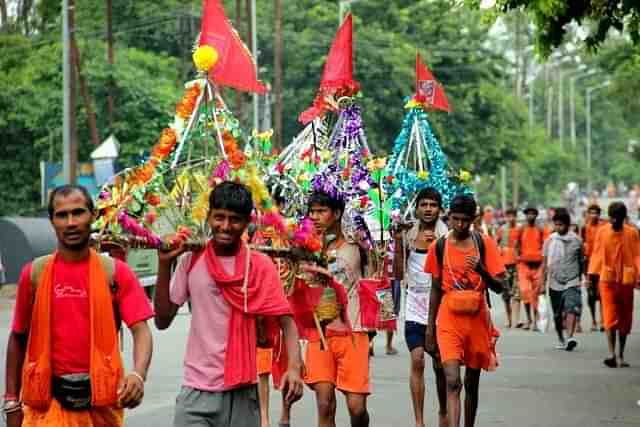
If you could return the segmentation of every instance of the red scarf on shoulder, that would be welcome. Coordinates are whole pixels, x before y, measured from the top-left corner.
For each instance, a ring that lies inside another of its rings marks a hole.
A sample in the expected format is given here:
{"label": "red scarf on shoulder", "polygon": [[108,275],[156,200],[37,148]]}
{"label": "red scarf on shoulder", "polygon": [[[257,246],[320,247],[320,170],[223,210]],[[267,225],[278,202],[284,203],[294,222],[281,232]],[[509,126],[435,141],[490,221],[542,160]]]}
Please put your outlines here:
{"label": "red scarf on shoulder", "polygon": [[256,316],[265,316],[268,335],[273,336],[279,332],[276,321],[276,317],[292,314],[277,271],[271,259],[262,253],[250,250],[244,242],[235,256],[235,269],[233,275],[228,275],[214,250],[213,245],[210,241],[204,252],[207,267],[210,275],[232,309],[229,324],[225,362],[224,382],[225,388],[230,389],[245,384],[255,383],[257,379],[256,351],[257,347]]}

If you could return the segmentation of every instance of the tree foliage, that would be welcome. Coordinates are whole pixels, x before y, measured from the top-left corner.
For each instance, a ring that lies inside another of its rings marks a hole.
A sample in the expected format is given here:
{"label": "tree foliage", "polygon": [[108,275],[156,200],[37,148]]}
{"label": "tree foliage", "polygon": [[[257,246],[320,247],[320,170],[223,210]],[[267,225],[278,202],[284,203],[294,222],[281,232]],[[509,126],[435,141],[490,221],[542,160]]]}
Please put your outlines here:
{"label": "tree foliage", "polygon": [[[594,51],[605,41],[612,31],[628,34],[635,44],[640,44],[640,3],[632,0],[496,0],[494,10],[500,13],[505,13],[515,10],[525,10],[530,16],[536,28],[536,40],[540,51],[546,56],[554,49],[562,45],[571,24],[579,24],[587,34],[584,41],[586,47]],[[469,5],[477,9],[482,4],[482,0],[464,0]]]}

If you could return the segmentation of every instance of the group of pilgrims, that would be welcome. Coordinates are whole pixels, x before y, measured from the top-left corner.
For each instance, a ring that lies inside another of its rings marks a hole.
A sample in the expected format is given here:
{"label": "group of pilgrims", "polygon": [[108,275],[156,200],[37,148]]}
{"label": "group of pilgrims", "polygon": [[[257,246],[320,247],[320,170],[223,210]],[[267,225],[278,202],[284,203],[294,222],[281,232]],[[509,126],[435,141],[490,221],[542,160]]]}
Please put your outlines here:
{"label": "group of pilgrims", "polygon": [[[307,387],[315,394],[318,427],[336,426],[336,391],[343,393],[352,427],[370,426],[367,398],[372,393],[370,365],[376,331],[387,332],[386,353],[394,356],[393,335],[400,328],[410,355],[409,389],[417,427],[425,427],[425,354],[431,358],[438,400],[437,417],[440,427],[460,427],[461,391],[465,391],[465,426],[475,425],[481,371],[495,371],[500,364],[496,347],[500,332],[492,317],[492,293],[501,294],[507,315],[506,328],[540,329],[538,303],[550,300],[560,349],[574,351],[582,310],[582,288],[586,287],[594,330],[599,326],[595,303],[601,302],[601,326],[606,330],[610,353],[603,363],[610,367],[627,367],[623,352],[631,326],[634,289],[638,282],[638,231],[626,223],[626,207],[616,202],[609,207],[609,223],[601,222],[599,206],[590,206],[583,232],[572,231],[569,212],[556,208],[549,226],[538,226],[536,207],[524,209],[525,221],[519,225],[517,210],[506,211],[506,222],[497,229],[468,187],[469,171],[452,172],[429,124],[427,112],[450,109],[443,89],[417,55],[415,94],[406,101],[407,114],[388,160],[373,156],[366,138],[352,72],[352,17],[348,14],[329,52],[316,99],[298,118],[306,127],[282,152],[273,155],[269,132],[252,134],[244,148],[237,147],[242,131],[219,94],[221,85],[248,91],[262,91],[250,55],[230,25],[218,0],[205,1],[202,30],[194,60],[199,78],[189,83],[174,119],[143,164],[127,170],[103,188],[96,202],[82,186],[59,186],[50,194],[48,212],[58,243],[56,252],[29,262],[22,271],[8,346],[4,411],[8,426],[124,426],[124,410],[142,403],[153,346],[148,320],[153,319],[158,330],[170,328],[182,306],[188,304],[190,316],[182,385],[176,401],[173,426],[270,427],[270,379],[283,396],[278,426],[291,426],[291,412]],[[158,273],[151,303],[126,261],[126,251],[136,246],[157,249]],[[119,333],[123,322],[133,337],[133,362],[127,371],[121,357]],[[523,306],[526,322],[519,322]]]}

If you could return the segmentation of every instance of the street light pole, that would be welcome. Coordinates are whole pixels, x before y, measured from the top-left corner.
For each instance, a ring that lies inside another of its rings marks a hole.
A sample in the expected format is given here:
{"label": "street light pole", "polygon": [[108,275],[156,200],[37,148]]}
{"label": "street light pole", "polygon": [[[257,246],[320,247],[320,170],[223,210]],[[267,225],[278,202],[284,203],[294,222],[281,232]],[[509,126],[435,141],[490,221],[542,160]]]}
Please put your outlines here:
{"label": "street light pole", "polygon": [[573,147],[575,148],[577,144],[576,117],[575,104],[576,104],[575,95],[575,85],[578,80],[591,76],[595,74],[599,73],[599,71],[591,69],[593,70],[589,70],[583,74],[571,77],[570,82],[570,119],[571,141]]}
{"label": "street light pole", "polygon": [[587,172],[588,173],[587,188],[590,195],[592,188],[592,137],[591,120],[592,122],[591,113],[592,104],[591,100],[593,92],[601,89],[609,85],[611,83],[607,81],[602,84],[597,86],[587,88],[586,93],[586,127],[587,143],[586,150]]}

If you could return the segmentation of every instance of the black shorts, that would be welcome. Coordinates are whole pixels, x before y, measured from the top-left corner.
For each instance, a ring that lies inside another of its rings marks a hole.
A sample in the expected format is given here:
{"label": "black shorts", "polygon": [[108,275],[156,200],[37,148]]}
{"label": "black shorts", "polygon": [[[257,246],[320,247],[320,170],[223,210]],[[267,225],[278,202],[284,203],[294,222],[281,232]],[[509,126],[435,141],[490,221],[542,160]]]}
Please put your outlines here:
{"label": "black shorts", "polygon": [[426,336],[426,325],[411,321],[406,321],[404,330],[405,336],[405,341],[410,352],[417,348],[421,347],[424,349],[425,342]]}

